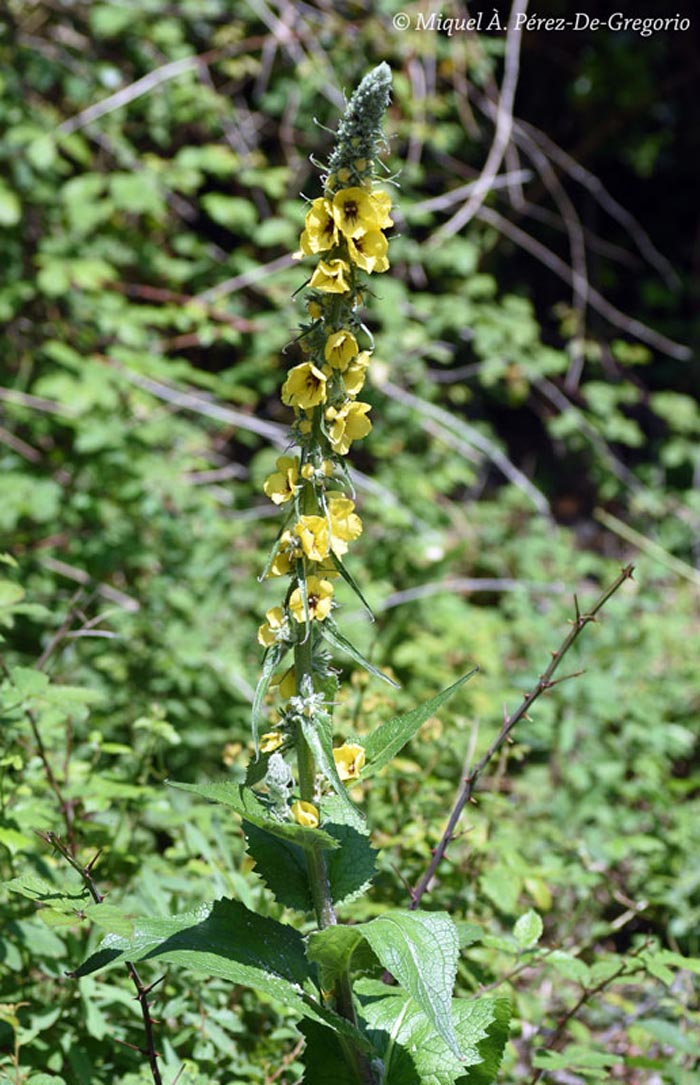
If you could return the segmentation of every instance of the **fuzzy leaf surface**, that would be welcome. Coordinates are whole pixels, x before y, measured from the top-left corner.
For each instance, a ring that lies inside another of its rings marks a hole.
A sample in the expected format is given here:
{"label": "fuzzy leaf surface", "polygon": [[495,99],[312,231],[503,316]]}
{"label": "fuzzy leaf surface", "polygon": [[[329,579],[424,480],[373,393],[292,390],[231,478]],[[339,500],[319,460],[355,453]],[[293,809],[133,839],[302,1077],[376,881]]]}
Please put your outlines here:
{"label": "fuzzy leaf surface", "polygon": [[307,956],[310,961],[318,965],[321,971],[321,987],[325,990],[332,988],[335,978],[348,966],[354,950],[362,941],[362,926],[335,925],[308,935]]}
{"label": "fuzzy leaf surface", "polygon": [[255,862],[255,871],[262,879],[277,901],[284,906],[300,912],[312,912],[313,902],[309,886],[306,853],[302,848],[288,840],[282,840],[244,819],[243,824],[247,850]]}
{"label": "fuzzy leaf surface", "polygon": [[359,1044],[367,1043],[351,1025],[316,1001],[304,991],[314,983],[313,967],[307,962],[303,938],[293,928],[252,912],[239,902],[225,898],[217,901],[205,903],[193,912],[167,918],[140,918],[134,920],[134,933],[130,938],[109,934],[100,946],[72,975],[78,979],[118,962],[157,961],[160,966],[163,962],[224,979],[231,983],[251,987],[281,1002],[296,1012],[350,1036]]}
{"label": "fuzzy leaf surface", "polygon": [[455,1032],[463,1055],[459,1059],[416,1004],[404,991],[373,981],[362,980],[355,986],[363,1006],[362,1015],[369,1028],[369,1034],[377,1051],[384,1060],[386,1079],[394,1085],[489,1085],[495,1080],[508,1034],[510,1011],[508,1000],[502,998],[454,999],[452,1004]]}
{"label": "fuzzy leaf surface", "polygon": [[387,913],[362,925],[359,929],[382,964],[411,996],[425,1015],[432,1029],[437,1032],[456,1057],[460,1059],[460,1048],[452,1017],[452,993],[455,982],[459,944],[456,928],[449,914],[434,912],[404,912],[396,910]]}
{"label": "fuzzy leaf surface", "polygon": [[[370,844],[363,819],[354,807],[350,810],[337,797],[329,796],[322,801],[323,832],[334,841],[334,850],[325,851],[329,884],[334,905],[339,905],[353,899],[366,889],[375,873],[376,851]],[[280,903],[301,912],[311,912],[313,905],[308,883],[308,872],[304,850],[291,840],[281,840],[267,831],[267,826],[259,827],[244,819],[244,830],[248,852],[256,862],[256,871]]]}

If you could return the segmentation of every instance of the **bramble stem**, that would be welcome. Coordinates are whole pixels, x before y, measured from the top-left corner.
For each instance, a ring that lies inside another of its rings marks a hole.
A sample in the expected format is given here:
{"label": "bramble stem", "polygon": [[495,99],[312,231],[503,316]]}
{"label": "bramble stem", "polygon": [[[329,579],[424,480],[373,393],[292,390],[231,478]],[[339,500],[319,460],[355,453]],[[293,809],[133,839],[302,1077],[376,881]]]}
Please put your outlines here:
{"label": "bramble stem", "polygon": [[[158,1064],[159,1053],[156,1049],[153,1022],[150,1011],[149,994],[161,980],[148,986],[144,984],[133,962],[126,961],[126,968],[136,990],[136,999],[140,1006],[147,1047],[143,1049],[130,1044],[126,1045],[147,1057],[154,1085],[164,1085]],[[100,905],[105,899],[92,875],[92,870],[100,852],[86,865],[81,864],[68,847],[53,831],[44,833],[37,833],[43,840],[58,851],[74,870],[78,873],[95,903]]]}
{"label": "bramble stem", "polygon": [[490,761],[507,740],[516,724],[523,718],[527,718],[527,712],[534,702],[545,692],[563,679],[553,680],[553,676],[565,655],[588,624],[596,620],[596,616],[622,584],[633,576],[634,566],[630,564],[623,568],[617,578],[601,595],[587,613],[583,614],[579,611],[578,600],[574,596],[575,614],[571,629],[557,651],[553,652],[549,665],[515,711],[510,715],[506,714],[500,731],[480,760],[463,779],[445,830],[432,856],[429,866],[411,895],[410,910],[416,910],[445,854],[465,805],[471,800],[477,781]]}

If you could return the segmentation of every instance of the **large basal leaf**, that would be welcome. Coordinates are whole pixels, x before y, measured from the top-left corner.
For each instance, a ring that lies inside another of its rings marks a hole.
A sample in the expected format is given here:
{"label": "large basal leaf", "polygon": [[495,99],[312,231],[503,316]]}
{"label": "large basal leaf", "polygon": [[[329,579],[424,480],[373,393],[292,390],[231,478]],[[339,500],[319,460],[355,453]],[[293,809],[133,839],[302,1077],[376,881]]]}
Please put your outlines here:
{"label": "large basal leaf", "polygon": [[426,1016],[432,1029],[438,1033],[456,1057],[460,1059],[460,1049],[452,1018],[452,994],[456,973],[459,945],[458,936],[454,923],[446,913],[416,911],[412,912],[391,911],[358,927],[381,963],[411,996]]}
{"label": "large basal leaf", "polygon": [[[305,1068],[304,1079],[305,1085],[357,1085],[357,1075],[339,1038],[334,1032],[307,1019],[299,1027],[306,1041],[302,1059]],[[393,1081],[381,1077],[381,1066],[377,1061],[375,1080],[384,1080],[384,1085],[393,1085]]]}
{"label": "large basal leaf", "polygon": [[507,997],[500,996],[495,998],[481,998],[477,1000],[456,1000],[453,1007],[458,1035],[463,1027],[472,1029],[476,1024],[479,1016],[486,1009],[493,1018],[484,1026],[487,1030],[487,1036],[482,1040],[477,1041],[478,1052],[482,1061],[470,1067],[467,1072],[457,1079],[456,1085],[491,1085],[496,1081],[510,1032],[511,1004]]}
{"label": "large basal leaf", "polygon": [[278,1000],[299,1014],[350,1036],[356,1043],[367,1044],[359,1032],[337,1014],[325,1008],[303,989],[314,982],[313,970],[306,957],[303,939],[293,928],[252,912],[238,901],[223,899],[204,904],[191,913],[167,918],[142,918],[134,920],[134,934],[129,938],[108,934],[99,948],[71,975],[80,978],[119,962],[155,961],[159,964],[168,963],[253,988]]}
{"label": "large basal leaf", "polygon": [[369,1029],[369,1036],[385,1064],[385,1079],[395,1085],[486,1085],[495,1081],[508,1034],[510,1007],[507,999],[486,997],[473,1000],[459,999],[451,1000],[455,1031],[461,1051],[461,1059],[457,1057],[415,1002],[400,988],[391,988],[375,981],[362,980],[355,986],[362,1005],[362,1015]]}
{"label": "large basal leaf", "polygon": [[416,733],[426,720],[436,713],[444,702],[476,673],[479,668],[475,668],[452,685],[409,712],[386,722],[369,735],[365,742],[365,750],[366,762],[361,774],[363,779],[372,776],[387,764]]}
{"label": "large basal leaf", "polygon": [[248,788],[228,780],[198,784],[190,784],[168,781],[169,785],[183,791],[188,791],[207,799],[230,807],[252,824],[257,826],[274,836],[297,845],[305,849],[334,849],[338,847],[337,841],[328,833],[322,830],[303,827],[293,822],[281,822],[271,817],[266,808]]}

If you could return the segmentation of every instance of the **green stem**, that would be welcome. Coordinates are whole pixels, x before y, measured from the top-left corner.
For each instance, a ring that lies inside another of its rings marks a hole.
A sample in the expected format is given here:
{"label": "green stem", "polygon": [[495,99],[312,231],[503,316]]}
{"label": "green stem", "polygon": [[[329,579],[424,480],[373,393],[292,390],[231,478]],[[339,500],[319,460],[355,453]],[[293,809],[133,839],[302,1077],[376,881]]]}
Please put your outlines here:
{"label": "green stem", "polygon": [[[307,851],[307,863],[310,889],[318,925],[322,929],[336,924],[337,920],[332,900],[326,862],[323,851]],[[296,746],[300,796],[303,801],[313,802],[315,798],[315,783],[316,769],[313,754],[299,724],[296,731]],[[304,626],[299,626],[299,638],[294,649],[295,674],[297,690],[301,689],[304,676],[312,676],[313,645],[315,638],[312,631],[307,637]],[[353,1069],[358,1085],[377,1085],[369,1060],[347,1037],[339,1037],[349,1065]],[[337,979],[334,998],[337,1012],[357,1027],[350,972],[346,968]]]}

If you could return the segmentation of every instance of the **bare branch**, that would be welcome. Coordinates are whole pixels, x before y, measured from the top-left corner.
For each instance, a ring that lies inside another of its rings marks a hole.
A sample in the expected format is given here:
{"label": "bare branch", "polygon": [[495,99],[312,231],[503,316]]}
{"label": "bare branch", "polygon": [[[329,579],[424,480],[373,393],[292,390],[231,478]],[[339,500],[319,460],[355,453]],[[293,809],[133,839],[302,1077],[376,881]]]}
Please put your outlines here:
{"label": "bare branch", "polygon": [[440,425],[439,438],[473,461],[475,449],[484,454],[502,473],[530,499],[540,513],[550,516],[550,508],[546,498],[533,484],[505,455],[496,445],[476,429],[443,409],[405,390],[389,380],[382,382],[380,387],[388,395],[414,409],[420,414],[423,427],[430,431],[429,422],[431,418]]}
{"label": "bare branch", "polygon": [[[688,360],[691,356],[691,350],[686,346],[678,343],[655,331],[639,321],[623,313],[610,303],[591,286],[588,295],[589,304],[614,326],[619,327],[628,334],[653,347],[662,353],[680,360]],[[513,241],[547,266],[569,284],[573,286],[573,274],[571,269],[563,260],[541,243],[494,210],[482,207],[477,213],[477,217],[490,225]]]}
{"label": "bare branch", "polygon": [[474,217],[484,201],[493,181],[498,173],[511,138],[513,122],[513,109],[519,71],[521,34],[521,28],[518,16],[526,13],[528,0],[513,0],[508,23],[503,78],[499,98],[494,138],[480,177],[485,184],[484,189],[472,194],[462,208],[440,228],[429,244],[439,244],[444,237],[452,236],[460,230]]}

